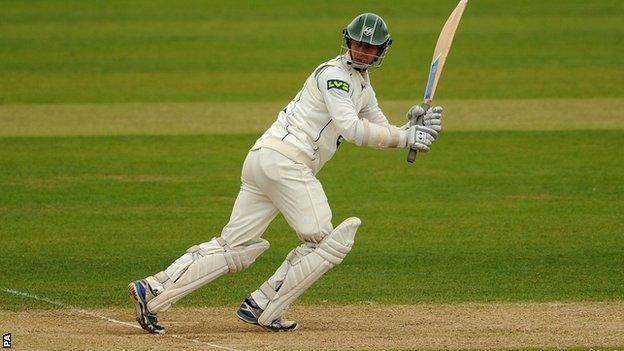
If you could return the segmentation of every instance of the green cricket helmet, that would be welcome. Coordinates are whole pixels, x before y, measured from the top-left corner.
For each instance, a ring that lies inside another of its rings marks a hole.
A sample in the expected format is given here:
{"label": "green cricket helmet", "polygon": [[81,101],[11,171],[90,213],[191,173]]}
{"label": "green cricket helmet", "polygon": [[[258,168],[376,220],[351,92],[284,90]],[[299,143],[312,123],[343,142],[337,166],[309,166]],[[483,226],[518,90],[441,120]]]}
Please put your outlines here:
{"label": "green cricket helmet", "polygon": [[354,18],[345,29],[343,29],[344,42],[347,50],[350,48],[352,40],[365,43],[379,47],[378,57],[374,61],[376,67],[380,66],[388,48],[392,43],[388,28],[384,20],[379,15],[372,13],[363,13]]}

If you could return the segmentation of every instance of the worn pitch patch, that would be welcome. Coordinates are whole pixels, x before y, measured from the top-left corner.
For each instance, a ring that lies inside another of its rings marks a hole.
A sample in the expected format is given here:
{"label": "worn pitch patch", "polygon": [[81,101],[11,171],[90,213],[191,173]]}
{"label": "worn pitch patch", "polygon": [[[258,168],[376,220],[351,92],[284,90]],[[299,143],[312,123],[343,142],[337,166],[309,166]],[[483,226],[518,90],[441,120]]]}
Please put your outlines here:
{"label": "worn pitch patch", "polygon": [[[158,317],[168,328],[168,333],[161,336],[150,335],[139,329],[137,324],[134,328],[79,314],[70,309],[44,310],[0,311],[0,319],[12,334],[13,347],[25,349],[85,349],[94,350],[131,349],[135,351],[161,349],[179,349],[202,350],[223,349],[226,344],[228,349],[276,351],[281,350],[315,351],[320,350],[383,350],[446,349],[450,350],[481,349],[570,348],[611,347],[620,349],[624,344],[623,322],[620,316],[624,314],[624,301],[607,301],[603,302],[491,303],[471,303],[392,305],[362,304],[353,306],[293,306],[287,315],[288,319],[297,320],[303,326],[295,332],[274,334],[258,327],[240,322],[234,315],[237,306],[205,308],[175,307]],[[120,308],[89,310],[90,313],[121,321],[133,322],[134,313],[131,306]],[[167,337],[175,334],[179,339]]]}

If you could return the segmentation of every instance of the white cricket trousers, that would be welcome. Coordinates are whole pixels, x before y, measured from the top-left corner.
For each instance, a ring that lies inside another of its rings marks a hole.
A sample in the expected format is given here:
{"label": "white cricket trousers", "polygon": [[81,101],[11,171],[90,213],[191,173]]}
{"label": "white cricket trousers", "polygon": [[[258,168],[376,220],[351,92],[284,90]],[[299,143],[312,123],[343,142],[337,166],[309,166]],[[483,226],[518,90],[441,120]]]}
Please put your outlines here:
{"label": "white cricket trousers", "polygon": [[267,148],[261,148],[249,152],[243,164],[241,188],[233,208],[229,223],[224,227],[221,235],[231,247],[242,245],[255,242],[261,237],[272,220],[281,212],[288,223],[295,231],[300,239],[305,242],[318,243],[334,229],[331,223],[332,214],[325,194],[321,184],[308,166],[291,160],[278,152]]}
{"label": "white cricket trousers", "polygon": [[304,244],[294,249],[270,278],[259,288],[251,294],[260,308],[266,309],[270,299],[262,290],[268,288],[273,291],[277,291],[285,278],[290,266],[289,259],[298,252],[305,253],[333,231],[331,210],[322,186],[310,168],[306,165],[296,162],[269,148],[261,148],[249,152],[243,164],[241,188],[233,208],[229,223],[224,227],[221,236],[231,247],[244,246],[259,240],[272,220],[281,212],[288,223],[295,231]]}
{"label": "white cricket trousers", "polygon": [[[218,255],[212,260],[204,253],[196,256],[203,244],[207,251],[216,250],[221,253],[225,247],[240,253],[248,247],[257,247],[250,254],[260,254],[266,247],[257,252],[262,234],[280,211],[304,243],[291,251],[282,264],[270,278],[255,291],[250,294],[262,309],[266,309],[271,298],[283,283],[291,266],[290,262],[296,255],[305,256],[333,230],[331,219],[332,215],[322,186],[308,166],[294,161],[269,148],[261,148],[249,152],[243,165],[241,189],[235,202],[229,222],[222,230],[221,237],[227,245],[222,244],[218,238],[191,248],[164,271],[147,278],[151,288],[162,291],[147,306],[154,313],[166,309],[173,303],[194,290],[224,274],[232,271],[228,259]],[[241,267],[236,266],[236,272],[245,265],[241,262]],[[187,278],[181,279],[181,274]]]}

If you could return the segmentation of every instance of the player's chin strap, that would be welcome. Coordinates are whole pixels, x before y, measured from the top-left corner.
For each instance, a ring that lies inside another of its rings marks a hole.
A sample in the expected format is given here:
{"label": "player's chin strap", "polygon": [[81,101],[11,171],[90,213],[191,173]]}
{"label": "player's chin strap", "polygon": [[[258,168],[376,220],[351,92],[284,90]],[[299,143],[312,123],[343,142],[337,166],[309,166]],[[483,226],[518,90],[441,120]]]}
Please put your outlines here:
{"label": "player's chin strap", "polygon": [[345,47],[347,50],[347,52],[342,55],[342,59],[348,66],[352,66],[353,68],[359,72],[365,72],[370,66],[369,64],[359,63],[354,61],[351,57],[349,49]]}
{"label": "player's chin strap", "polygon": [[282,316],[286,308],[300,295],[306,290],[325,273],[335,266],[341,263],[354,244],[354,238],[357,230],[361,223],[360,218],[352,217],[345,220],[329,234],[318,244],[307,243],[291,251],[283,265],[286,269],[284,279],[276,290],[267,283],[263,284],[259,291],[269,300],[268,304],[258,319],[259,323],[266,326]]}
{"label": "player's chin strap", "polygon": [[268,249],[269,243],[261,238],[258,242],[244,246],[230,247],[223,238],[219,237],[204,243],[190,247],[186,253],[175,261],[165,270],[153,276],[146,278],[155,297],[148,302],[148,309],[152,314],[168,309],[172,304],[193,291],[215,279],[225,274],[238,272],[250,266],[261,253]]}

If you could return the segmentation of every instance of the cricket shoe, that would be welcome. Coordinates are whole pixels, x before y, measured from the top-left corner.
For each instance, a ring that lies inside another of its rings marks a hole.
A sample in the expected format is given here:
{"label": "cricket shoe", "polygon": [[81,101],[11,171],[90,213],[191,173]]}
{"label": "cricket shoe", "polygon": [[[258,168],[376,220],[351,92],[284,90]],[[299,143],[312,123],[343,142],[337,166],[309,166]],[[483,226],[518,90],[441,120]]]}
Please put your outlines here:
{"label": "cricket shoe", "polygon": [[136,320],[143,329],[153,334],[165,334],[165,328],[159,324],[156,314],[150,313],[147,308],[147,302],[154,297],[146,280],[137,280],[129,284],[128,288],[130,296],[135,305]]}
{"label": "cricket shoe", "polygon": [[261,325],[258,320],[263,311],[257,304],[251,296],[243,301],[236,314],[241,321],[259,326],[269,331],[276,332],[280,332],[293,331],[299,329],[299,324],[294,321],[288,321],[281,318],[276,319],[268,326]]}

